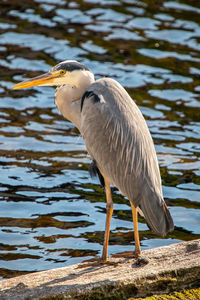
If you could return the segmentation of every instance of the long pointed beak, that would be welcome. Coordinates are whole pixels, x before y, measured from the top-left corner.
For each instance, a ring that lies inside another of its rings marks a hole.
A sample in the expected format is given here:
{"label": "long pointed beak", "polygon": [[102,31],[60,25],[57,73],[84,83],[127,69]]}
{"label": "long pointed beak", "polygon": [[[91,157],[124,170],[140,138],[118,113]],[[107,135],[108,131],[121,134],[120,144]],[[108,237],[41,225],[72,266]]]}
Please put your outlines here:
{"label": "long pointed beak", "polygon": [[53,83],[54,79],[59,77],[60,73],[59,71],[57,72],[52,73],[54,74],[48,73],[46,73],[42,75],[38,76],[28,80],[26,80],[17,84],[13,86],[13,89],[22,89],[31,87],[35,86],[48,85],[54,85]]}

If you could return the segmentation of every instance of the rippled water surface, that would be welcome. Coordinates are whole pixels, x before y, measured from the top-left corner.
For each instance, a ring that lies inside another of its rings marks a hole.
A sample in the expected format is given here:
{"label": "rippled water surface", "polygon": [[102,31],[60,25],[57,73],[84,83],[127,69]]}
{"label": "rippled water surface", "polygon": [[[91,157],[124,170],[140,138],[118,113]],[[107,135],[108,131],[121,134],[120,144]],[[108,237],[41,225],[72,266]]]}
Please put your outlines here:
{"label": "rippled water surface", "polygon": [[[54,89],[38,87],[25,90],[12,90],[13,84],[26,78],[41,74],[60,61],[68,59],[75,59],[84,63],[95,73],[96,77],[109,76],[116,79],[125,87],[141,109],[146,119],[154,140],[161,170],[164,196],[175,221],[175,230],[162,239],[149,230],[143,219],[139,217],[139,226],[142,249],[146,249],[192,239],[200,238],[200,105],[199,97],[200,89],[199,80],[200,68],[200,1],[183,1],[111,0],[106,1],[86,0],[79,1],[53,0],[38,0],[10,1],[2,0],[0,4],[0,176],[0,277],[4,278],[38,270],[48,269],[70,265],[101,254],[105,222],[105,194],[96,179],[90,179],[87,169],[90,162],[84,143],[77,129],[61,116],[54,104]],[[128,201],[114,190],[114,214],[112,220],[109,254],[133,249],[132,217]]]}

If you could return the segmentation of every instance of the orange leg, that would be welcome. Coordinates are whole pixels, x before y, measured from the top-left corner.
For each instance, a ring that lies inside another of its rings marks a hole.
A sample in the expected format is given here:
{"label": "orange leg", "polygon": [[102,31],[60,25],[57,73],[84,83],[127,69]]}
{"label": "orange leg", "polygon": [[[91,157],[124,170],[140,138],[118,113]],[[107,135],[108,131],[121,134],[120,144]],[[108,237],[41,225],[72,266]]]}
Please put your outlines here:
{"label": "orange leg", "polygon": [[97,266],[105,263],[108,264],[112,264],[117,265],[117,263],[108,261],[107,259],[108,257],[108,244],[109,240],[110,226],[113,210],[112,194],[111,193],[110,182],[105,179],[105,177],[104,176],[105,185],[106,197],[107,203],[106,208],[107,212],[106,213],[106,221],[104,237],[104,241],[102,257],[97,259],[95,258],[90,260],[84,261],[84,263],[79,265],[79,269],[80,268],[91,266]]}
{"label": "orange leg", "polygon": [[132,203],[133,202],[129,202],[131,203],[132,213],[133,218],[134,232],[135,248],[135,256],[138,257],[141,255],[140,243],[139,238],[138,227],[137,210]]}
{"label": "orange leg", "polygon": [[107,200],[106,211],[107,209],[106,222],[104,238],[104,242],[103,249],[102,259],[101,260],[105,262],[106,260],[107,262],[108,250],[108,244],[109,240],[110,226],[113,210],[113,204],[111,190],[110,186],[110,182],[108,181],[104,178],[105,180],[106,199]]}

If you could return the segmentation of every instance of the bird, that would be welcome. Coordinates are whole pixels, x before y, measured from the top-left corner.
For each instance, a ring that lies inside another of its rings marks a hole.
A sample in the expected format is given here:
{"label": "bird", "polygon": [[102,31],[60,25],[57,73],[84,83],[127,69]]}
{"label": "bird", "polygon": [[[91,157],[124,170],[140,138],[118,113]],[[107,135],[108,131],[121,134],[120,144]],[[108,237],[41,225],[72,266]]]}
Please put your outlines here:
{"label": "bird", "polygon": [[80,62],[73,60],[65,60],[52,67],[49,72],[14,85],[13,89],[21,89],[36,86],[55,86],[55,104],[63,116],[77,127],[84,140],[88,152],[92,161],[89,170],[92,176],[97,175],[105,189],[106,199],[106,220],[102,254],[99,260],[102,262],[108,262],[108,248],[110,229],[110,225],[113,212],[113,206],[111,185],[116,187],[124,197],[130,201],[133,219],[135,250],[132,251],[133,257],[141,257],[141,251],[138,228],[138,212],[144,217],[149,228],[158,235],[163,236],[174,229],[174,225],[172,217],[163,197],[161,179],[158,161],[152,137],[149,130],[146,122],[140,110],[134,101],[120,83],[113,79],[108,77],[101,78],[96,80],[92,71]]}

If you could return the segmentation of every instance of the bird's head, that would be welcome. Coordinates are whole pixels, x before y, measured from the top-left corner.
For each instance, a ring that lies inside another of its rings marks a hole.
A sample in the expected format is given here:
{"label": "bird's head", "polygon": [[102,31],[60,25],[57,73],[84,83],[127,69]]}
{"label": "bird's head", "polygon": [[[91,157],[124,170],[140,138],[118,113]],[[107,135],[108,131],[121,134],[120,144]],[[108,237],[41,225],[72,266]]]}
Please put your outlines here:
{"label": "bird's head", "polygon": [[74,60],[67,60],[62,62],[61,62],[55,66],[56,67],[51,68],[49,72],[25,81],[19,83],[13,86],[14,89],[20,89],[27,88],[35,86],[59,86],[68,85],[72,87],[81,88],[85,88],[91,84],[94,80],[94,76],[92,72],[86,67],[82,64]]}

